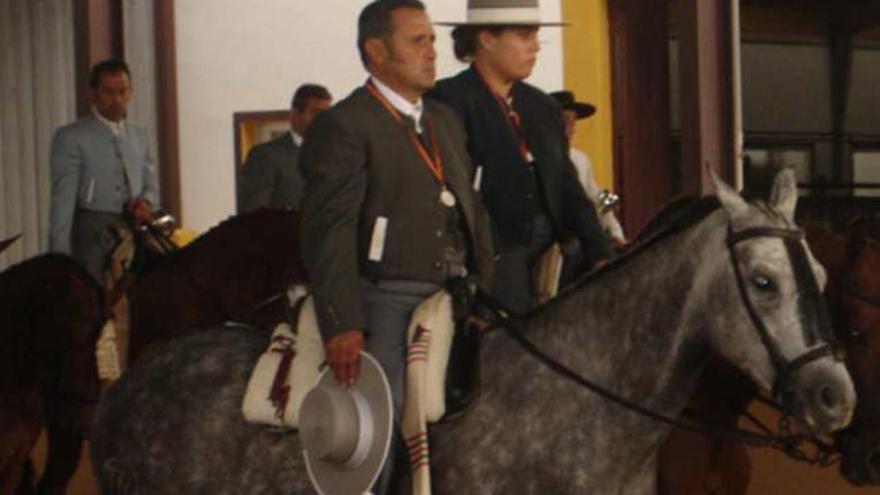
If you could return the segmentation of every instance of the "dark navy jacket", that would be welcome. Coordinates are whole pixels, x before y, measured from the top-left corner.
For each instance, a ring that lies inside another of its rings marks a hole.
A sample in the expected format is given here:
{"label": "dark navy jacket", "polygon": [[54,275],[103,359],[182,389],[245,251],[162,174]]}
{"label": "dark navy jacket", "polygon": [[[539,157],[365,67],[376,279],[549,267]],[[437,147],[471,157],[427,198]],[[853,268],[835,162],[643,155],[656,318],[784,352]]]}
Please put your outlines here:
{"label": "dark navy jacket", "polygon": [[520,151],[518,138],[495,97],[486,86],[474,68],[470,68],[453,77],[439,81],[428,95],[453,107],[464,120],[468,137],[467,146],[474,167],[482,167],[480,191],[493,223],[493,242],[496,252],[502,253],[518,246],[529,246],[532,238],[532,220],[535,214],[543,211],[549,215],[560,237],[567,232],[580,238],[584,255],[588,263],[612,256],[613,250],[599,223],[594,206],[584,193],[568,155],[568,144],[564,134],[561,110],[553,99],[536,87],[520,82],[514,83],[511,93],[514,109],[520,116],[523,132],[536,164],[528,167]]}

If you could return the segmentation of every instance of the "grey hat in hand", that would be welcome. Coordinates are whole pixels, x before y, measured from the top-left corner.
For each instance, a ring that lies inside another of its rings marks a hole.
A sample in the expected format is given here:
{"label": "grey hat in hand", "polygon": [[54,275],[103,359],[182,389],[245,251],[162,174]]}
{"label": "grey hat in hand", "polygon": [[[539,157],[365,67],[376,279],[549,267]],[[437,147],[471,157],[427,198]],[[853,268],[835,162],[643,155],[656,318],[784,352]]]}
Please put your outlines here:
{"label": "grey hat in hand", "polygon": [[304,397],[299,414],[299,435],[302,442],[307,469],[315,489],[322,495],[340,495],[361,494],[367,492],[376,480],[388,455],[392,431],[392,418],[393,414],[391,391],[386,377],[378,362],[368,353],[362,351],[360,375],[355,384],[349,388],[343,388],[337,382],[329,369],[324,369],[316,384]]}

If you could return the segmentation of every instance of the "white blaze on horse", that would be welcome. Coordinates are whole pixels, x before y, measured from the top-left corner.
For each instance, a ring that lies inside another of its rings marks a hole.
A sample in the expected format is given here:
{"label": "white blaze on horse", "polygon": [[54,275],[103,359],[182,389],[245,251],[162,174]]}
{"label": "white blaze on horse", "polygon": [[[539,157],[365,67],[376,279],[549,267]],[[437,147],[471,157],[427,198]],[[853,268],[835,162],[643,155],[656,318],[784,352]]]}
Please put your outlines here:
{"label": "white blaze on horse", "polygon": [[[733,364],[804,424],[820,433],[838,429],[848,424],[856,401],[853,386],[844,366],[833,353],[818,291],[826,279],[822,268],[815,263],[792,220],[797,194],[793,175],[784,172],[777,180],[770,204],[748,204],[725,185],[718,183],[720,207],[697,221],[683,221],[619,261],[582,280],[518,326],[530,344],[570,370],[660,414],[675,417],[687,403],[702,365],[712,350]],[[296,433],[279,431],[243,422],[239,407],[250,370],[267,343],[268,335],[246,330],[226,329],[194,334],[149,351],[100,401],[93,430],[94,467],[105,493],[312,493]],[[507,331],[487,333],[481,344],[481,391],[464,416],[432,427],[431,458],[434,493],[516,493],[654,494],[656,454],[670,427],[601,397],[547,366]]]}

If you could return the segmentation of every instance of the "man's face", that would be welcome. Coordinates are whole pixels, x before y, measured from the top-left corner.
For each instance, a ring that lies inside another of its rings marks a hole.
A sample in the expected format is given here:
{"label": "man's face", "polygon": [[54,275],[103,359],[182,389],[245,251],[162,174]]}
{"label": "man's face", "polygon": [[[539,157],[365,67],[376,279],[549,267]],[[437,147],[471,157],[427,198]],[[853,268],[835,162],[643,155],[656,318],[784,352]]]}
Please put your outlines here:
{"label": "man's face", "polygon": [[392,13],[392,32],[384,42],[386,58],[380,61],[381,71],[388,84],[398,90],[421,94],[433,87],[436,75],[435,65],[436,53],[434,48],[435,34],[429,18],[425,11],[412,8],[399,8]]}
{"label": "man's face", "polygon": [[308,127],[317,115],[328,108],[332,105],[332,99],[314,98],[306,99],[305,108],[301,111],[295,108],[291,112],[291,127],[298,135],[303,135]]}
{"label": "man's face", "polygon": [[530,76],[537,60],[537,55],[540,50],[540,44],[538,40],[539,27],[535,26],[508,27],[496,35],[486,31],[481,34],[485,49],[480,51],[481,55],[490,57],[490,62],[502,76],[510,80],[523,80]]}
{"label": "man's face", "polygon": [[562,114],[563,118],[564,128],[565,134],[569,141],[573,139],[576,129],[577,115],[574,110],[563,110]]}
{"label": "man's face", "polygon": [[93,90],[93,101],[96,109],[103,117],[111,121],[117,122],[123,120],[126,115],[128,103],[132,94],[132,90],[128,75],[123,71],[108,73],[100,73],[98,81],[98,87]]}

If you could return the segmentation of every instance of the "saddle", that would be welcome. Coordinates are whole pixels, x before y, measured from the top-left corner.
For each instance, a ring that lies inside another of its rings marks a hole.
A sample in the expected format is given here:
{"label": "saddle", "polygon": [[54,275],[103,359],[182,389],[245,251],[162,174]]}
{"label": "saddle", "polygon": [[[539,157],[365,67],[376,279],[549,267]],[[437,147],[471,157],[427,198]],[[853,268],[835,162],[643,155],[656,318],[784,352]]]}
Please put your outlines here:
{"label": "saddle", "polygon": [[[436,293],[419,305],[413,314],[408,331],[407,350],[406,402],[418,403],[426,421],[431,423],[457,416],[476,395],[477,368],[475,361],[478,344],[476,332],[470,333],[459,327],[459,322],[464,325],[466,318],[460,318],[461,308],[450,293],[444,290]],[[297,429],[299,409],[304,396],[316,381],[325,360],[323,342],[319,332],[313,297],[309,296],[300,300],[294,311],[295,327],[284,323],[276,326],[267,349],[259,358],[250,376],[242,404],[242,411],[246,419],[251,422],[291,429]]]}

